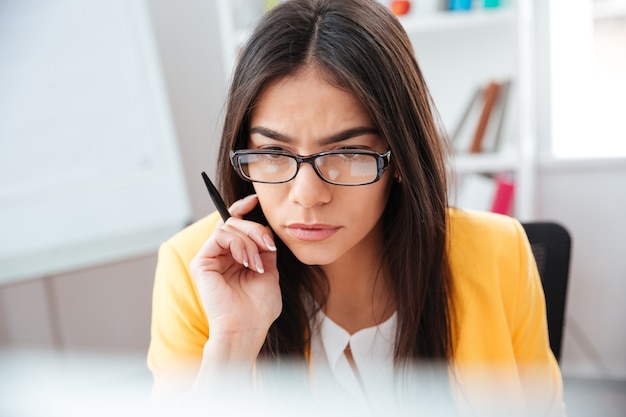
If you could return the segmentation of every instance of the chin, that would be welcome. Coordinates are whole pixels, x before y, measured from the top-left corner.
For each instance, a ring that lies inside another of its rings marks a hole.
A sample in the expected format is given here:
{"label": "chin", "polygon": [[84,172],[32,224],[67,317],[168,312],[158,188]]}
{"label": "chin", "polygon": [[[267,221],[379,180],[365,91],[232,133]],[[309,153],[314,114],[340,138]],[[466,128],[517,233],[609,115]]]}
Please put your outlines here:
{"label": "chin", "polygon": [[309,249],[311,248],[298,248],[294,249],[290,248],[295,257],[301,262],[306,265],[313,266],[321,266],[328,265],[336,261],[336,256],[332,256],[328,248],[321,248],[314,250]]}

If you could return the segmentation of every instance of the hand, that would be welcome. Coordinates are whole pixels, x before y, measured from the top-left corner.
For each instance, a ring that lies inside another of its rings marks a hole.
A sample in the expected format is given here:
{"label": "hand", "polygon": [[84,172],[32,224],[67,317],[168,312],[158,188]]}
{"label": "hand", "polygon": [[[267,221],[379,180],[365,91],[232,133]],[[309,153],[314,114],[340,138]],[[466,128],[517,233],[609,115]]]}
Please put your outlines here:
{"label": "hand", "polygon": [[209,347],[220,356],[222,360],[254,361],[259,352],[269,328],[279,315],[282,309],[282,301],[276,264],[276,250],[271,230],[257,223],[242,219],[243,215],[251,211],[258,203],[257,196],[249,196],[234,203],[229,210],[231,217],[225,223],[221,222],[191,262],[190,267],[197,286],[200,298],[209,322],[209,340],[205,348],[205,355]]}

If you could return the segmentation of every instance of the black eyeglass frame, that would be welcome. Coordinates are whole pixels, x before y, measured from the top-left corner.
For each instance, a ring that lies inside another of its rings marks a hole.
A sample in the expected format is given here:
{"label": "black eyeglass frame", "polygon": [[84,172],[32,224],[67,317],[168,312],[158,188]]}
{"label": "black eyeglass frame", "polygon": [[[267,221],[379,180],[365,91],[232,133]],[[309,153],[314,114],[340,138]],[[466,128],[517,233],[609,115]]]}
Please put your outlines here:
{"label": "black eyeglass frame", "polygon": [[[389,147],[384,154],[372,151],[356,149],[352,150],[336,150],[321,152],[307,156],[303,156],[278,150],[242,150],[230,151],[230,159],[231,165],[240,177],[248,182],[252,182],[272,184],[277,184],[289,182],[297,176],[301,163],[310,163],[318,177],[325,182],[333,185],[348,186],[355,186],[368,185],[379,181],[386,169],[389,167],[391,158],[391,150]],[[316,158],[334,154],[351,154],[368,155],[374,157],[377,162],[377,173],[375,178],[370,181],[361,183],[340,183],[334,182],[323,177],[315,163]],[[279,181],[259,181],[248,178],[240,167],[236,159],[243,155],[271,155],[284,156],[296,160],[296,168],[295,172],[290,178]]]}

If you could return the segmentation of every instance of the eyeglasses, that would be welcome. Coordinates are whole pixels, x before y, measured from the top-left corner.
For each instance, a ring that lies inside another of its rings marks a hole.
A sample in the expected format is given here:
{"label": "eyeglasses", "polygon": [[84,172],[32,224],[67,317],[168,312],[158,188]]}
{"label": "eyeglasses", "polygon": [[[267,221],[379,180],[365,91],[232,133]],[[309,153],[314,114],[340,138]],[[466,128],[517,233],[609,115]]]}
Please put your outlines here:
{"label": "eyeglasses", "polygon": [[242,179],[252,182],[275,184],[287,182],[295,178],[302,163],[310,163],[319,177],[326,182],[335,185],[354,186],[370,184],[379,180],[390,163],[391,153],[389,148],[383,155],[376,152],[354,149],[356,150],[340,150],[328,151],[306,156],[302,156],[275,150],[239,150],[230,152],[230,160],[232,165]]}

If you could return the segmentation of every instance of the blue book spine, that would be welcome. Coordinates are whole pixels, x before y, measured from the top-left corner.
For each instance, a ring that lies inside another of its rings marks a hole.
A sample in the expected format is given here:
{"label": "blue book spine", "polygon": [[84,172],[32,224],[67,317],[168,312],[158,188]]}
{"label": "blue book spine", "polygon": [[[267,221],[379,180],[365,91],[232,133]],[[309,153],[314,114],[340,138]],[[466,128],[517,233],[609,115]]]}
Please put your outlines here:
{"label": "blue book spine", "polygon": [[472,7],[472,0],[450,0],[449,3],[449,10],[470,10]]}

